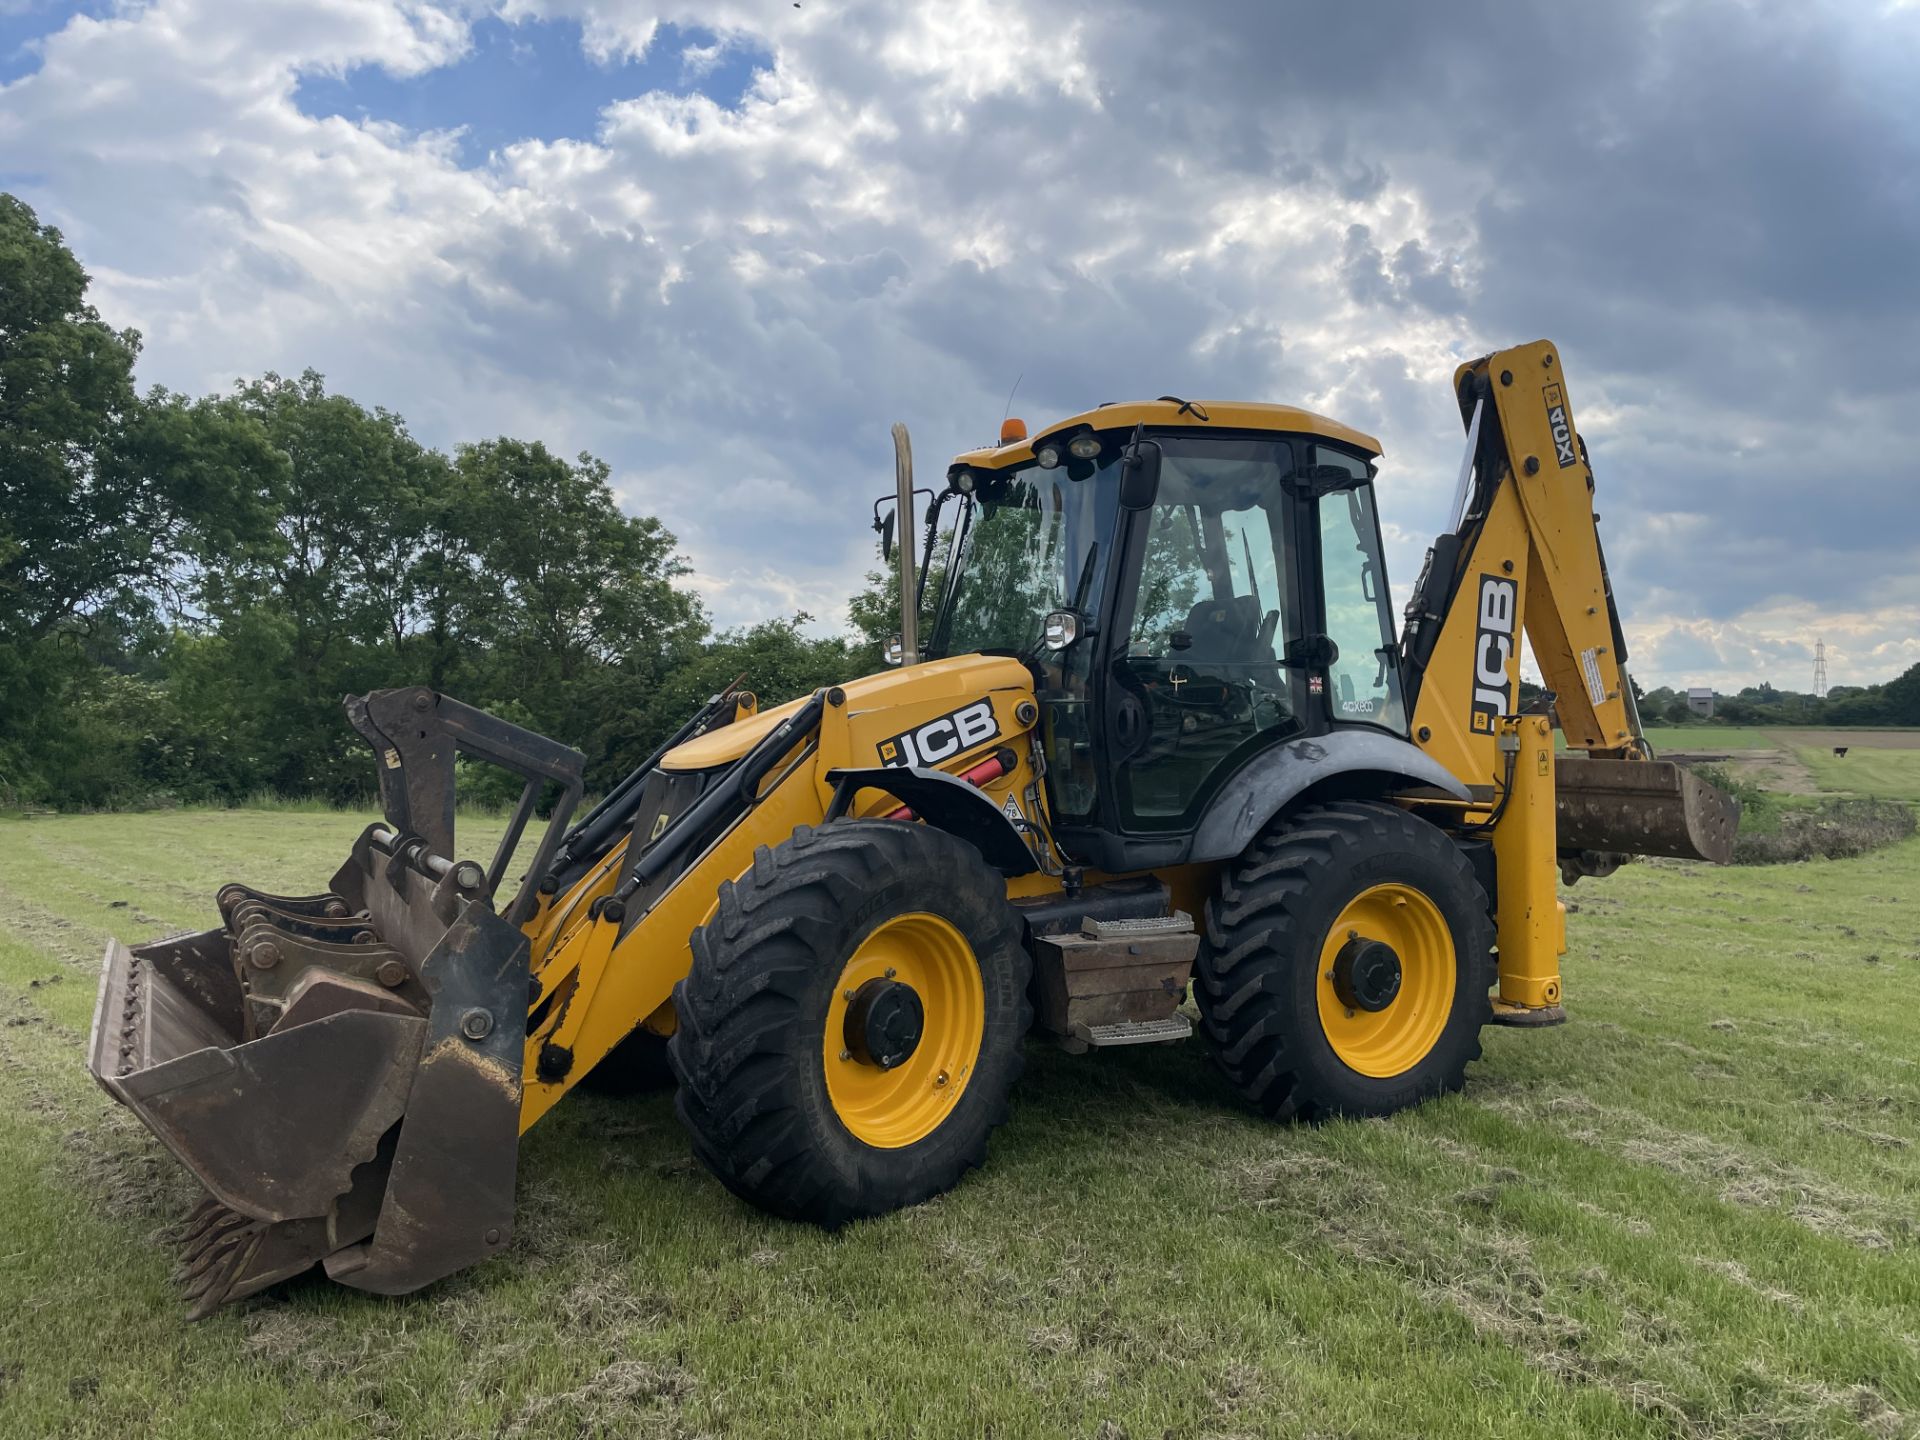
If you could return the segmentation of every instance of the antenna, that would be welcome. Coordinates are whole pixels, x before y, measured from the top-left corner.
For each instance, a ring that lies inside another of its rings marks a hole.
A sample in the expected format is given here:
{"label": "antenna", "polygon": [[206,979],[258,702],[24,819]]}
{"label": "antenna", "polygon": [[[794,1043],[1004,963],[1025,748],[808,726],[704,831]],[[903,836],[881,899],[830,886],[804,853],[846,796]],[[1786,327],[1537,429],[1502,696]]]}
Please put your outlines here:
{"label": "antenna", "polygon": [[1019,385],[1024,377],[1024,370],[1017,374],[1016,380],[1010,390],[1003,413],[1002,422],[1003,426],[1011,411],[1011,405]]}
{"label": "antenna", "polygon": [[1826,697],[1828,686],[1826,659],[1823,638],[1817,640],[1814,663],[1814,678],[1813,685],[1815,697],[1821,699]]}

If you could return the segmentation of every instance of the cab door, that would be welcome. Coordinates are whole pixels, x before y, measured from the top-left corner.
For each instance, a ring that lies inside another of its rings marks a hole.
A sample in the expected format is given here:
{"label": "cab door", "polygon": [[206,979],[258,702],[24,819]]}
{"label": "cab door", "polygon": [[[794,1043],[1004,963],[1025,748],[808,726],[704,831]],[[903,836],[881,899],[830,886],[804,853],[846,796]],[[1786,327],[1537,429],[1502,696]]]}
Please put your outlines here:
{"label": "cab door", "polygon": [[[1388,591],[1369,469],[1364,458],[1317,443],[1312,448],[1322,491],[1314,505],[1325,632],[1333,643],[1335,657],[1328,669],[1328,702],[1332,723],[1370,725],[1404,736],[1408,729],[1393,616]],[[1332,472],[1345,472],[1347,485],[1333,480]]]}
{"label": "cab door", "polygon": [[1299,544],[1307,509],[1288,487],[1297,447],[1288,438],[1219,436],[1184,432],[1160,436],[1159,486],[1152,505],[1132,517],[1129,578],[1115,597],[1113,633],[1107,647],[1114,822],[1125,833],[1187,830],[1224,781],[1256,750],[1308,728],[1304,673],[1287,655],[1301,628]]}

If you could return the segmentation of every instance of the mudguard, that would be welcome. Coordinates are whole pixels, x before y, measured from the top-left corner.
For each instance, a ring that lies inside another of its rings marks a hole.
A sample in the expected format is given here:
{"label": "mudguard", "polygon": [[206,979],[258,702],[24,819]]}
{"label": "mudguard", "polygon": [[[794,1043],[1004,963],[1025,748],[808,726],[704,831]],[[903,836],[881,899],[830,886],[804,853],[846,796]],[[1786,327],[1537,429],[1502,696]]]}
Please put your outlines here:
{"label": "mudguard", "polygon": [[1228,781],[1200,817],[1187,858],[1195,863],[1236,857],[1287,805],[1311,787],[1338,775],[1379,775],[1386,791],[1431,786],[1458,800],[1471,799],[1470,790],[1451,773],[1409,741],[1382,732],[1343,730],[1281,744],[1261,753]]}
{"label": "mudguard", "polygon": [[1027,874],[1038,868],[1024,836],[994,802],[979,789],[954,775],[924,767],[897,766],[835,769],[826,776],[850,800],[855,791],[871,788],[892,794],[930,824],[972,843],[990,865],[1009,877]]}

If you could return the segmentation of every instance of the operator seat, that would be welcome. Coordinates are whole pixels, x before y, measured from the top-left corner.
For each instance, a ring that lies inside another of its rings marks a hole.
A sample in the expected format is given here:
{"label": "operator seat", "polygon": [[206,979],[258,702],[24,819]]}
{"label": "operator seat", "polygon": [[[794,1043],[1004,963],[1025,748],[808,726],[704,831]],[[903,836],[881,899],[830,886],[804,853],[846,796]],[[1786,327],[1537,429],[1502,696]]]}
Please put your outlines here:
{"label": "operator seat", "polygon": [[1271,644],[1261,645],[1262,618],[1257,600],[1250,596],[1201,601],[1191,608],[1185,628],[1192,641],[1175,659],[1200,674],[1226,682],[1245,681],[1252,666],[1275,661]]}

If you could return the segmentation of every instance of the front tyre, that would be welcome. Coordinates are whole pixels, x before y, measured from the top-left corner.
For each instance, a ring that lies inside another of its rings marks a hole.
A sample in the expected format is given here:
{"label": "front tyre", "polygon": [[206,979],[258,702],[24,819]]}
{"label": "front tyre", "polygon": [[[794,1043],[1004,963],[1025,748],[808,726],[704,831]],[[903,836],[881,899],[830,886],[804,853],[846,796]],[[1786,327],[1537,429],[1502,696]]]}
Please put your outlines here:
{"label": "front tyre", "polygon": [[848,821],[797,830],[788,842],[759,849],[747,874],[720,887],[716,916],[693,935],[691,972],[673,991],[679,1026],[667,1049],[678,1083],[677,1110],[703,1163],[734,1193],[769,1212],[830,1227],[910,1205],[946,1191],[983,1160],[989,1135],[1006,1118],[1008,1093],[1021,1068],[1029,965],[1001,877],[965,841],[926,826],[894,821]]}
{"label": "front tyre", "polygon": [[1495,964],[1488,900],[1461,851],[1440,829],[1392,805],[1350,802],[1306,809],[1263,835],[1226,871],[1206,909],[1206,936],[1197,960],[1195,991],[1210,1048],[1230,1080],[1249,1102],[1273,1118],[1387,1114],[1463,1085],[1465,1066],[1480,1055],[1479,1029],[1490,1020]]}

